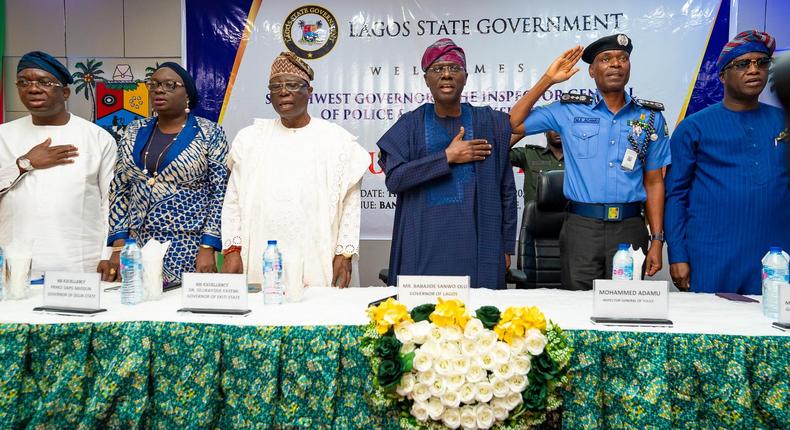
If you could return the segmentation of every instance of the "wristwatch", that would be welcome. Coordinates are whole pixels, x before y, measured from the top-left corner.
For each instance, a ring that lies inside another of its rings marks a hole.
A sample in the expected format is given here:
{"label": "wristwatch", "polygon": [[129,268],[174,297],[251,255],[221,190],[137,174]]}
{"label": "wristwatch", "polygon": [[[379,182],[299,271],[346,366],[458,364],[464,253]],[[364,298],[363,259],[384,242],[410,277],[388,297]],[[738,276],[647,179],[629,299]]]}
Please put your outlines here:
{"label": "wristwatch", "polygon": [[29,172],[35,169],[30,161],[30,160],[23,156],[17,159],[17,163],[18,167],[26,172]]}
{"label": "wristwatch", "polygon": [[352,258],[354,254],[353,253],[349,253],[345,252],[341,254],[345,259],[352,259]]}
{"label": "wristwatch", "polygon": [[653,241],[659,241],[663,243],[665,241],[664,234],[663,232],[662,232],[655,235],[650,234],[650,240]]}

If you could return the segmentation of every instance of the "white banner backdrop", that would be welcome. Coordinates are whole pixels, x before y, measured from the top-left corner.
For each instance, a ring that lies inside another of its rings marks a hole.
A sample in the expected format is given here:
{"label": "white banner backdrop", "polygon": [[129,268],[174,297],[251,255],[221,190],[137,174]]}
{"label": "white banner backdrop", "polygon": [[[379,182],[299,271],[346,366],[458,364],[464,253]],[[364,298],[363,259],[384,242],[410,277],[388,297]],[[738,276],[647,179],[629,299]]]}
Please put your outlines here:
{"label": "white banner backdrop", "polygon": [[[604,35],[623,32],[631,37],[634,47],[629,91],[637,97],[662,102],[666,107],[664,114],[672,129],[686,100],[704,52],[721,0],[669,0],[636,2],[628,0],[593,2],[582,0],[550,0],[478,2],[470,1],[451,2],[430,0],[373,2],[360,0],[326,1],[321,7],[289,2],[263,2],[256,16],[230,92],[223,109],[222,124],[230,137],[257,117],[277,117],[268,99],[267,82],[272,59],[287,46],[301,50],[315,70],[314,91],[309,111],[312,116],[336,122],[354,134],[371,154],[371,164],[362,185],[362,239],[390,239],[396,197],[387,191],[378,161],[377,140],[403,113],[432,100],[419,65],[424,48],[440,38],[449,37],[465,49],[469,76],[463,97],[466,102],[507,111],[541,76],[549,64],[563,51],[577,44],[586,45]],[[551,89],[543,96],[542,103],[554,102],[564,90],[592,94],[596,89],[585,64],[580,63],[581,71],[569,81]],[[515,169],[521,214],[523,173]],[[542,135],[523,139],[523,143],[545,146]]]}

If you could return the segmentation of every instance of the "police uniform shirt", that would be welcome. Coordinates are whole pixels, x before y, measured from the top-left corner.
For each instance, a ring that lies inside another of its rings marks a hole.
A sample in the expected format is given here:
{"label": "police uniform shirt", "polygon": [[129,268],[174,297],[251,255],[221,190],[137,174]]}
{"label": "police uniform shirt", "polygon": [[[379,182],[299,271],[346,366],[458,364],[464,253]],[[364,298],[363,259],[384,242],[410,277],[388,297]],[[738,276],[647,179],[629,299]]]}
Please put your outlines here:
{"label": "police uniform shirt", "polygon": [[555,130],[561,134],[565,161],[564,194],[569,200],[586,203],[620,203],[641,202],[646,200],[646,193],[643,183],[643,162],[638,157],[632,170],[626,170],[622,165],[626,150],[631,147],[628,136],[636,130],[629,124],[630,120],[647,121],[654,112],[653,134],[644,129],[634,138],[640,147],[647,137],[648,144],[645,162],[647,170],[660,169],[670,163],[670,151],[668,135],[664,117],[656,107],[657,103],[644,102],[653,106],[651,110],[625,92],[625,105],[615,114],[611,113],[597,91],[594,97],[577,95],[577,101],[563,103],[557,102],[533,109],[524,122],[525,134],[530,135]]}

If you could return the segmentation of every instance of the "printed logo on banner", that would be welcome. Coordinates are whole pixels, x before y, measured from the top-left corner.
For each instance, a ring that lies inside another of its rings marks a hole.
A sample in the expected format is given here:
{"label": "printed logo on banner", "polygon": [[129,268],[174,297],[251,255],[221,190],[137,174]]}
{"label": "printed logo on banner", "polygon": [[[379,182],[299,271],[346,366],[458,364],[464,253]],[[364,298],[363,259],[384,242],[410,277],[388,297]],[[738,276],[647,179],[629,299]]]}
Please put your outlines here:
{"label": "printed logo on banner", "polygon": [[314,5],[307,5],[299,8],[290,13],[286,19],[282,28],[282,35],[285,46],[299,57],[310,60],[323,57],[331,51],[337,42],[338,34],[337,22],[334,16],[325,8]]}

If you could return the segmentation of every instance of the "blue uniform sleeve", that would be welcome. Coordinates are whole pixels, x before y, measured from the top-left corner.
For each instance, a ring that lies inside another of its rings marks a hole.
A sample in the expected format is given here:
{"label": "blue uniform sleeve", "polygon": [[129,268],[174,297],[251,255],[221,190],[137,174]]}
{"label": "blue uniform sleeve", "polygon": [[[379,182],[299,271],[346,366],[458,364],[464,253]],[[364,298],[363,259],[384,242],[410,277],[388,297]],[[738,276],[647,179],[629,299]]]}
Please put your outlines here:
{"label": "blue uniform sleeve", "polygon": [[560,103],[555,102],[545,106],[540,106],[532,109],[524,121],[525,135],[532,135],[552,130],[560,131],[558,116],[559,110],[563,108]]}
{"label": "blue uniform sleeve", "polygon": [[689,195],[690,187],[695,174],[696,160],[696,148],[697,140],[693,128],[689,122],[685,121],[678,126],[670,141],[672,156],[672,162],[669,167],[665,182],[666,190],[665,215],[664,219],[666,238],[668,246],[668,258],[670,264],[689,262],[686,237],[688,213]]}
{"label": "blue uniform sleeve", "polygon": [[655,142],[651,142],[648,152],[646,162],[646,169],[647,171],[659,169],[670,164],[671,160],[670,138],[665,133],[666,121],[662,114],[659,111],[656,116],[655,129],[658,138]]}

